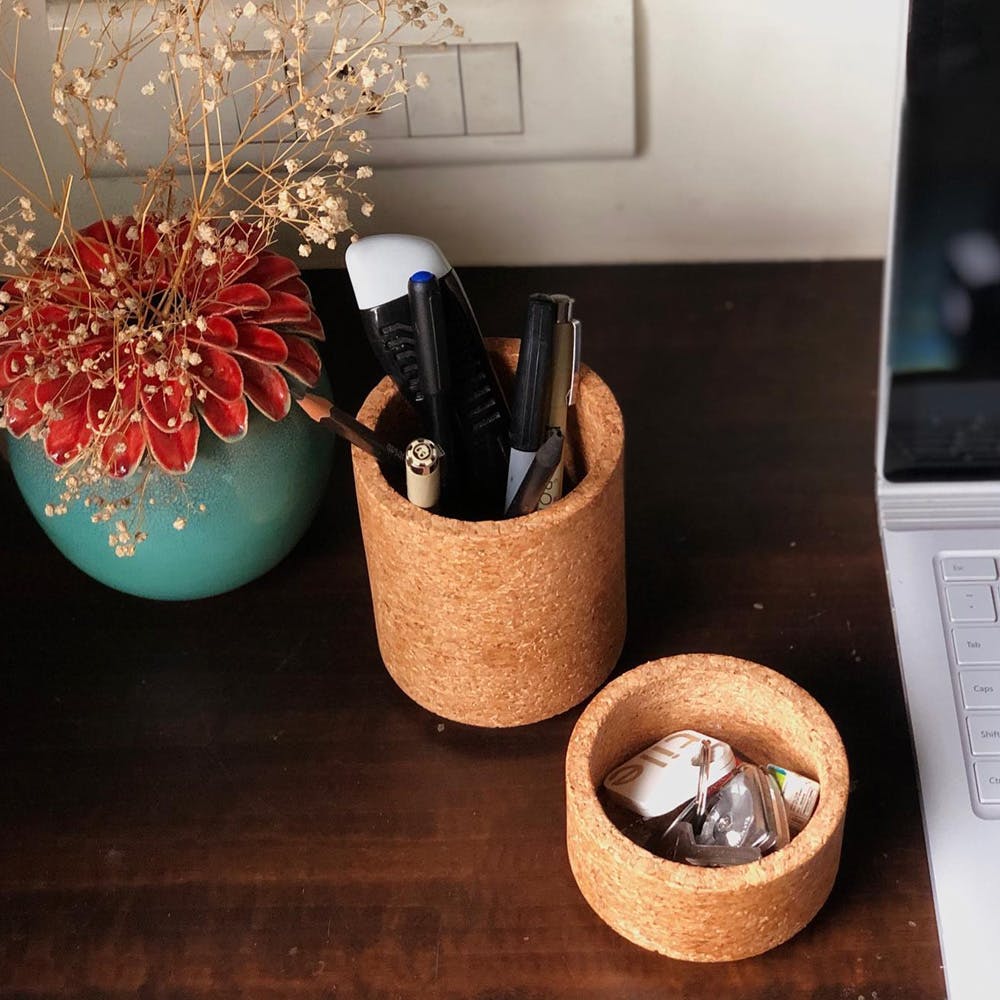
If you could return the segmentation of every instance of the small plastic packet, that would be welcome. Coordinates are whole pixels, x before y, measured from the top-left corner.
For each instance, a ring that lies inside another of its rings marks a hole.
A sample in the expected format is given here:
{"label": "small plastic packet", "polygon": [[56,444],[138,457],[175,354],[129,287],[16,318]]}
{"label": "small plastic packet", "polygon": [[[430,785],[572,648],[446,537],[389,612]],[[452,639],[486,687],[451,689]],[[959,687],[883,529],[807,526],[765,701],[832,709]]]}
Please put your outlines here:
{"label": "small plastic packet", "polygon": [[785,804],[776,781],[768,772],[754,764],[743,763],[714,797],[706,812],[704,821],[695,837],[697,844],[756,849],[763,855],[786,845],[791,840]]}

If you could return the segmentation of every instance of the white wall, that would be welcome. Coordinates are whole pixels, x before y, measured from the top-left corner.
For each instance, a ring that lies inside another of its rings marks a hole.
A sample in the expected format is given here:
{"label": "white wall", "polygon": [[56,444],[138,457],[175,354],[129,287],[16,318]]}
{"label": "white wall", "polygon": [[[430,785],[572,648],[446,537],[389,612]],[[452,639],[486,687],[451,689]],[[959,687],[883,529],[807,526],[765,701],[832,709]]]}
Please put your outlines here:
{"label": "white wall", "polygon": [[[382,169],[368,185],[377,209],[370,220],[357,217],[361,232],[409,231],[431,236],[456,264],[505,264],[873,257],[883,255],[886,237],[893,121],[907,0],[635,0],[639,153],[635,159]],[[30,162],[8,100],[0,100],[6,164]],[[31,44],[43,50],[36,64],[42,94],[46,93],[51,56],[45,49],[43,0],[32,0]],[[123,181],[112,201],[128,205],[131,182]],[[462,21],[461,0],[450,0],[449,9]],[[309,266],[321,266],[331,260],[316,254]],[[468,38],[475,41],[475,24],[465,20]]]}
{"label": "white wall", "polygon": [[[371,188],[377,208],[363,231],[415,231],[432,236],[461,264],[874,257],[884,254],[887,227],[892,135],[898,71],[905,28],[906,0],[636,0],[640,153],[632,160],[379,170]],[[466,31],[474,41],[474,23]]]}

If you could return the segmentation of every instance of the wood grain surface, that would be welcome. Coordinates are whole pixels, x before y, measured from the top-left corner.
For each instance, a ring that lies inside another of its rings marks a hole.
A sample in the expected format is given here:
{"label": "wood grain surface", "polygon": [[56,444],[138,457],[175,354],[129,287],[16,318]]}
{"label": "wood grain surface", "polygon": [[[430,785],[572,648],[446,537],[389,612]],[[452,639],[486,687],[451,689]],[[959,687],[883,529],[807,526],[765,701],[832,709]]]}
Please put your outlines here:
{"label": "wood grain surface", "polygon": [[[614,391],[625,417],[629,628],[618,671],[679,651],[717,651],[767,664],[797,681],[825,707],[843,735],[853,777],[839,878],[819,916],[791,941],[756,959],[705,967],[649,954],[616,935],[590,910],[573,881],[565,849],[564,753],[580,708],[533,726],[492,732],[444,722],[407,700],[379,660],[347,449],[340,448],[325,505],[300,546],[270,574],[231,594],[195,603],[156,603],[117,594],[81,575],[52,548],[22,503],[6,467],[0,467],[3,685],[0,707],[0,997],[249,998],[253,997],[700,1000],[942,1000],[944,990],[912,762],[875,521],[872,473],[880,265],[858,263],[465,270],[462,277],[487,336],[519,335],[529,292],[562,291],[577,296],[588,362]],[[329,336],[324,351],[339,404],[356,409],[379,374],[360,329],[344,273],[309,274]]]}

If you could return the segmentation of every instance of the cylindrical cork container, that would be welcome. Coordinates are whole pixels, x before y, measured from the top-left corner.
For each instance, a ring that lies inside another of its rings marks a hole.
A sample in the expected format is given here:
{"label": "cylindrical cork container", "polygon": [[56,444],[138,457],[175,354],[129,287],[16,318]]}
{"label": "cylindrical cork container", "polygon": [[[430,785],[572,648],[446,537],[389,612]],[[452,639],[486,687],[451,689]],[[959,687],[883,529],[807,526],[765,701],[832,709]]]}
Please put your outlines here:
{"label": "cylindrical cork container", "polygon": [[[747,661],[720,655],[690,654],[653,661],[621,675],[596,696],[579,718],[570,740],[566,759],[567,843],[572,872],[588,904],[614,930],[639,946],[679,959],[704,962],[736,960],[759,954],[791,938],[815,916],[831,892],[839,862],[848,788],[848,765],[841,739],[829,716],[807,692],[777,672]],[[821,795],[814,815],[787,845],[754,863],[722,868],[701,868],[662,859],[633,843],[610,822],[596,791],[613,768],[670,733],[691,728],[730,743],[737,752],[758,763],[777,763],[819,781]]]}
{"label": "cylindrical cork container", "polygon": [[[522,725],[555,716],[582,701],[604,681],[617,661],[624,639],[626,623],[623,478],[624,434],[621,412],[609,388],[594,372],[583,365],[566,438],[568,466],[575,474],[576,484],[559,501],[538,512],[501,521],[465,521],[442,517],[414,506],[387,482],[373,457],[353,448],[355,481],[380,651],[387,669],[401,689],[415,701],[440,716],[463,723],[493,727]],[[387,377],[369,394],[358,419],[398,443],[414,435],[413,413]],[[500,381],[509,385],[517,358],[517,340],[492,340],[487,342]]]}

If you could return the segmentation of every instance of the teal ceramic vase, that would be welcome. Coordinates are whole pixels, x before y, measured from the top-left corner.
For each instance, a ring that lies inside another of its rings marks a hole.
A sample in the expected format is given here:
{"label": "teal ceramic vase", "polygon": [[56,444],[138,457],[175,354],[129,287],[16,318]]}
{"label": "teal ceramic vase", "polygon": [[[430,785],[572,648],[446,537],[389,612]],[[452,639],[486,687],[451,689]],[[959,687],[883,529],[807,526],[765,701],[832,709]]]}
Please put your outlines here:
{"label": "teal ceramic vase", "polygon": [[[27,505],[53,543],[72,563],[101,583],[135,596],[171,600],[202,598],[232,590],[265,573],[288,554],[309,526],[328,483],[335,440],[295,404],[283,420],[273,422],[252,410],[247,435],[236,443],[224,443],[209,432],[201,434],[196,461],[190,471],[179,478],[155,469],[141,485],[142,468],[127,480],[107,480],[87,490],[103,497],[119,497],[132,491],[130,506],[105,521],[93,522],[98,510],[79,499],[69,504],[65,514],[46,515],[47,505],[58,506],[61,488],[54,478],[57,470],[37,441],[8,438],[10,463],[17,483]],[[143,531],[145,537],[131,555],[119,556],[118,520],[132,531]],[[330,391],[325,379],[318,391]]]}

